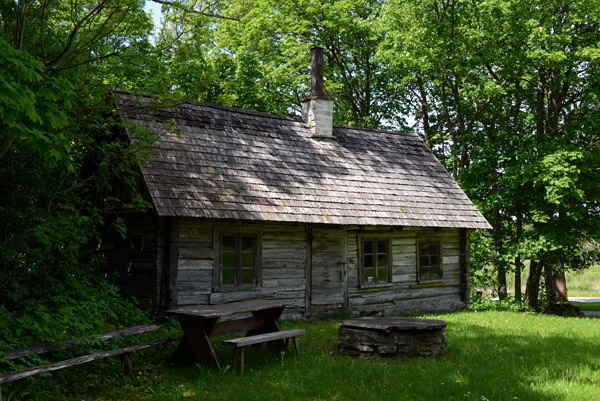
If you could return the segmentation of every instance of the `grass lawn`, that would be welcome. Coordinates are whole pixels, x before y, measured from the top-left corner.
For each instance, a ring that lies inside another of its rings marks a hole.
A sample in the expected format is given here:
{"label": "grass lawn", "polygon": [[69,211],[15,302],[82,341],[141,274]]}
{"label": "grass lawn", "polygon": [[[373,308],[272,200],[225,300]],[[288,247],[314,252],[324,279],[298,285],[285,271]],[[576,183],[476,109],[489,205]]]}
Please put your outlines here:
{"label": "grass lawn", "polygon": [[[137,372],[134,379],[123,378],[119,372],[118,358],[68,369],[33,380],[27,379],[2,388],[6,399],[46,400],[50,398],[47,388],[59,386],[63,392],[57,399],[88,400],[396,400],[539,400],[600,400],[600,318],[570,318],[492,311],[486,312],[463,312],[433,315],[429,318],[447,320],[447,353],[439,359],[423,359],[404,362],[377,357],[355,358],[338,355],[336,351],[338,321],[314,322],[282,322],[283,328],[303,328],[308,333],[299,339],[302,356],[296,357],[292,348],[284,355],[264,347],[248,350],[246,357],[246,373],[240,376],[226,367],[223,372],[197,366],[180,366],[168,361],[175,344],[132,354],[132,361]],[[216,345],[216,351],[224,366],[231,362],[232,350]],[[10,394],[16,390],[21,394],[10,398]]]}
{"label": "grass lawn", "polygon": [[582,302],[570,301],[570,303],[578,307],[583,311],[600,311],[600,302]]}

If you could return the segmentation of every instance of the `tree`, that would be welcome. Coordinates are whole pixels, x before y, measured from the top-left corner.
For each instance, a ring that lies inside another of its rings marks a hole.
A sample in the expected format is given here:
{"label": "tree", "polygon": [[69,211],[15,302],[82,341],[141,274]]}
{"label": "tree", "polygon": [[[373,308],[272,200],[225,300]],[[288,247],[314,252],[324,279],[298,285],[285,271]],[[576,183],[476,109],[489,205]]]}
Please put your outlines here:
{"label": "tree", "polygon": [[498,272],[498,292],[501,298],[506,296],[506,270],[509,260],[527,258],[532,261],[527,288],[528,303],[537,308],[541,273],[545,267],[551,269],[553,281],[560,276],[561,266],[577,267],[580,243],[586,238],[598,235],[598,158],[593,156],[598,149],[597,119],[598,113],[598,2],[573,2],[551,1],[537,2],[511,1],[471,2],[414,0],[407,2],[390,1],[383,12],[383,24],[392,29],[382,53],[393,65],[411,71],[405,83],[413,93],[412,114],[420,119],[427,140],[468,194],[483,207],[483,212],[494,227],[495,264]]}

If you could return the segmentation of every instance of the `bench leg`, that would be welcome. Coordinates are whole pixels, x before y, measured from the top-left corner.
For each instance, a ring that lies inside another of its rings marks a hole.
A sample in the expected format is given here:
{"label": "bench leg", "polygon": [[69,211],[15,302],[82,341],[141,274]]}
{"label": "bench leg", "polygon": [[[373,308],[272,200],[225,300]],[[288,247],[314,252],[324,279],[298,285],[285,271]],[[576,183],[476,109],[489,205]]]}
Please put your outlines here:
{"label": "bench leg", "polygon": [[293,340],[294,347],[298,356],[300,356],[300,354],[298,344],[296,337],[292,337],[292,342]]}
{"label": "bench leg", "polygon": [[240,352],[240,374],[243,374],[244,372],[244,347],[241,347]]}
{"label": "bench leg", "polygon": [[119,354],[124,371],[124,375],[130,377],[134,376],[133,375],[133,369],[129,354],[130,353]]}
{"label": "bench leg", "polygon": [[234,348],[233,361],[232,366],[233,370],[237,370],[237,364],[238,348],[236,347]]}

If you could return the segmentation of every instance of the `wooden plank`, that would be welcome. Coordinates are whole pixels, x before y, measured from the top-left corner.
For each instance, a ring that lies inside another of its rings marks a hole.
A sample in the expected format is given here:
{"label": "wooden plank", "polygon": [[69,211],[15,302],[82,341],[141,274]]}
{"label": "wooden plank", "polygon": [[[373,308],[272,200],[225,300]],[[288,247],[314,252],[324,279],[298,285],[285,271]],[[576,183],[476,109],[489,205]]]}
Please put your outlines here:
{"label": "wooden plank", "polygon": [[286,279],[303,278],[305,277],[305,272],[303,268],[300,267],[296,268],[283,268],[281,269],[277,268],[273,268],[263,269],[263,280],[274,279],[285,277]]}
{"label": "wooden plank", "polygon": [[131,352],[144,349],[169,342],[175,340],[170,338],[130,346],[108,351],[84,356],[37,367],[28,369],[21,371],[0,376],[0,385],[17,380],[43,373],[57,370],[72,366],[78,365],[96,360]]}
{"label": "wooden plank", "polygon": [[304,269],[306,261],[305,259],[288,259],[270,258],[266,259],[263,257],[262,261],[262,265],[263,269]]}
{"label": "wooden plank", "polygon": [[90,341],[95,341],[99,340],[104,341],[116,338],[134,335],[152,331],[159,329],[159,326],[155,325],[143,325],[104,333],[100,334],[71,339],[59,342],[43,344],[4,352],[3,351],[1,360],[9,360],[27,356],[33,353],[41,354],[54,351],[81,344]]}
{"label": "wooden plank", "polygon": [[204,246],[198,246],[188,245],[184,246],[180,244],[178,251],[180,259],[213,259],[214,255],[213,251],[212,244],[202,245]]}
{"label": "wooden plank", "polygon": [[263,250],[268,249],[279,249],[294,250],[298,250],[304,252],[305,247],[306,245],[303,239],[291,240],[275,239],[269,240],[265,240],[263,237]]}
{"label": "wooden plank", "polygon": [[211,270],[181,270],[178,272],[177,279],[178,283],[183,282],[203,282],[212,284],[213,278],[213,274]]}
{"label": "wooden plank", "polygon": [[232,345],[238,347],[243,347],[251,345],[264,343],[272,341],[296,337],[305,334],[305,330],[297,329],[289,329],[291,330],[286,330],[250,336],[227,340],[224,340],[222,343],[226,345]]}
{"label": "wooden plank", "polygon": [[447,323],[443,320],[423,319],[396,317],[360,317],[362,318],[357,318],[345,320],[342,323],[343,327],[363,329],[388,332],[422,330],[439,330],[447,327]]}
{"label": "wooden plank", "polygon": [[272,309],[284,308],[290,303],[286,301],[276,300],[248,300],[250,301],[213,305],[199,305],[191,307],[187,307],[167,310],[164,313],[177,316],[179,315],[205,319],[216,318],[238,314],[254,312]]}
{"label": "wooden plank", "polygon": [[193,260],[179,259],[178,264],[178,270],[184,270],[188,269],[193,270],[213,270],[213,260]]}
{"label": "wooden plank", "polygon": [[255,329],[260,328],[265,326],[265,317],[266,316],[262,315],[244,318],[217,322],[214,327],[209,336],[215,336],[229,334],[239,332],[244,332]]}

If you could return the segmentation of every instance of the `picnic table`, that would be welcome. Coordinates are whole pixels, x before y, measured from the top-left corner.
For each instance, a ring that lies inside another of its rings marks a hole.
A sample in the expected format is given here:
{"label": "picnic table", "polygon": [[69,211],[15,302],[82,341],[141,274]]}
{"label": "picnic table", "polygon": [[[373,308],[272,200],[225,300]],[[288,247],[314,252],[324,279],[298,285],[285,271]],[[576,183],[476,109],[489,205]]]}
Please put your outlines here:
{"label": "picnic table", "polygon": [[[289,302],[278,300],[252,300],[216,305],[200,305],[188,307],[182,307],[165,311],[166,314],[177,317],[184,333],[183,337],[173,355],[173,360],[182,363],[198,363],[203,366],[209,366],[213,364],[221,371],[221,366],[210,341],[210,337],[239,332],[246,332],[246,337],[276,332],[280,331],[278,320]],[[284,347],[288,344],[282,339],[277,339],[269,343],[278,346]]]}

